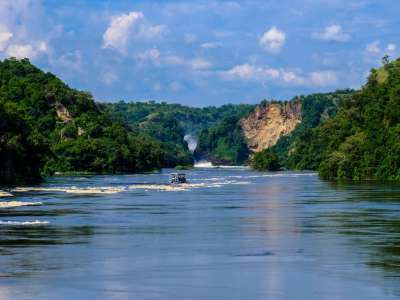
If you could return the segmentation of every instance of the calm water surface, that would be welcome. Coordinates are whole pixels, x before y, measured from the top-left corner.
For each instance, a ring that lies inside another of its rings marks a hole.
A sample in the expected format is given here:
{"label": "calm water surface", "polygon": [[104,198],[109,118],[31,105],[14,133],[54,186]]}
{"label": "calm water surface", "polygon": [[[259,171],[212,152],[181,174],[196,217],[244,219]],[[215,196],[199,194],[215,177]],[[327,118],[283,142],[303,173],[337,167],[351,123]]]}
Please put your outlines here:
{"label": "calm water surface", "polygon": [[[0,299],[189,299],[400,299],[400,186],[374,183],[362,184],[331,184],[310,173],[257,173],[244,169],[195,169],[186,173],[190,184],[185,187],[171,187],[167,185],[170,169],[160,174],[143,175],[77,177],[56,177],[39,187],[13,190],[14,198],[0,201],[22,201],[14,203],[14,207],[0,208]],[[35,205],[26,207],[27,201]]]}

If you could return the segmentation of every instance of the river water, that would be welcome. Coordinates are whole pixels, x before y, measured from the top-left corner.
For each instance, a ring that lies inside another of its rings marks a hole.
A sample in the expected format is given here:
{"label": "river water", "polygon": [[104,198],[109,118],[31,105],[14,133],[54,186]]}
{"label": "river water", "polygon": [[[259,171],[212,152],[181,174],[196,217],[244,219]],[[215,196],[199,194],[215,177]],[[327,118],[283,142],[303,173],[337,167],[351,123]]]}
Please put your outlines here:
{"label": "river water", "polygon": [[374,183],[354,184],[335,184],[322,181],[313,173],[280,172],[276,173],[258,173],[239,168],[216,168],[187,170],[188,186],[167,186],[170,170],[164,170],[161,174],[81,177],[54,177],[41,186],[12,189],[13,198],[2,198],[0,208],[0,300],[39,299],[306,299],[400,299],[400,186]]}

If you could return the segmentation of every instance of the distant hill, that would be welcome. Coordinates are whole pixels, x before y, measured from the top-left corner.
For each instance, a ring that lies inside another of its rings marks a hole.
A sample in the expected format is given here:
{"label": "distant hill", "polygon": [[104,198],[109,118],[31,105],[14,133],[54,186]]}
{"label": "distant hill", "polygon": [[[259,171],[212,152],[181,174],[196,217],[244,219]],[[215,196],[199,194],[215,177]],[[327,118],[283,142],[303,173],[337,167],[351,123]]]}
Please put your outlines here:
{"label": "distant hill", "polygon": [[[208,157],[208,153],[202,151],[203,148],[206,152],[208,147],[204,145],[206,132],[211,128],[220,127],[220,123],[232,123],[229,119],[248,115],[255,105],[241,104],[238,105],[228,104],[218,107],[206,107],[202,108],[185,106],[177,104],[157,103],[153,101],[145,102],[121,102],[105,104],[111,112],[121,115],[133,130],[144,132],[154,138],[163,142],[163,146],[171,150],[165,152],[170,154],[174,153],[174,156],[169,156],[166,160],[173,163],[177,156],[180,160],[189,159],[193,159],[192,153],[190,152],[184,139],[185,135],[190,135],[193,141],[198,139],[199,143],[194,154],[195,159],[210,159],[216,162],[216,160]],[[226,157],[226,160],[220,159],[220,163],[229,163],[236,160],[231,157]],[[247,149],[242,158],[239,158],[240,163],[247,159]],[[232,140],[230,144],[236,147],[236,144],[241,143],[237,140]],[[220,137],[230,133],[220,133]],[[232,124],[235,128],[236,121]],[[212,137],[215,141],[218,137]]]}

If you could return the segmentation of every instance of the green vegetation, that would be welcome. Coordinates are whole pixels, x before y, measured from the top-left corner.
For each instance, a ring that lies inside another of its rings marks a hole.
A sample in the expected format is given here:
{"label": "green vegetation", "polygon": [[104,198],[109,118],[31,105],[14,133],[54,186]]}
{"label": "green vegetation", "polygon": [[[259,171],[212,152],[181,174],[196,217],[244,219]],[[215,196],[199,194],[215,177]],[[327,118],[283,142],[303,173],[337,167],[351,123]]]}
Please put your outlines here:
{"label": "green vegetation", "polygon": [[102,173],[133,172],[153,170],[161,167],[164,153],[160,142],[145,134],[134,132],[124,123],[106,112],[105,107],[95,103],[91,95],[85,92],[78,91],[70,88],[52,74],[43,72],[34,66],[26,59],[21,60],[7,59],[0,63],[0,184],[10,184],[40,181],[42,177],[57,172],[91,172]]}
{"label": "green vegetation", "polygon": [[272,151],[270,149],[266,149],[262,151],[257,153],[253,156],[253,157],[251,161],[251,167],[256,170],[261,171],[265,170],[272,171],[276,171],[280,169],[281,168],[278,160],[278,156]]}
{"label": "green vegetation", "polygon": [[178,104],[156,103],[151,101],[149,102],[136,102],[128,103],[124,102],[112,103],[107,104],[108,109],[114,113],[122,115],[131,128],[135,130],[143,131],[150,136],[163,142],[162,147],[165,153],[163,165],[172,167],[178,164],[183,165],[191,165],[193,162],[193,155],[189,152],[186,142],[184,142],[184,134],[190,134],[194,136],[199,136],[199,144],[194,155],[197,159],[205,158],[210,159],[219,164],[242,164],[248,157],[248,152],[246,144],[242,136],[240,127],[238,124],[239,119],[249,113],[255,106],[243,104],[237,105],[228,104],[220,107],[208,107],[200,108],[183,106]]}
{"label": "green vegetation", "polygon": [[127,123],[132,126],[136,126],[149,119],[149,116],[160,113],[172,116],[176,120],[182,128],[185,134],[199,135],[202,130],[208,128],[212,127],[225,118],[234,115],[239,115],[243,116],[249,113],[254,107],[254,105],[241,104],[237,105],[228,104],[218,107],[190,107],[177,104],[157,103],[153,101],[145,102],[125,102],[121,101],[116,103],[110,103],[106,104],[109,110],[123,116]]}
{"label": "green vegetation", "polygon": [[305,131],[295,142],[288,156],[289,165],[297,169],[307,169],[318,170],[322,178],[329,179],[351,179],[355,180],[368,179],[400,180],[400,59],[390,63],[386,62],[384,66],[378,70],[373,69],[365,86],[359,91],[341,101],[336,115],[323,121],[319,127]]}
{"label": "green vegetation", "polygon": [[240,119],[249,112],[244,112],[239,114],[224,118],[223,120],[216,125],[208,129],[204,129],[201,133],[199,137],[198,145],[194,154],[197,160],[206,159],[216,164],[236,165],[245,163],[249,155],[248,147],[244,137],[240,123]]}

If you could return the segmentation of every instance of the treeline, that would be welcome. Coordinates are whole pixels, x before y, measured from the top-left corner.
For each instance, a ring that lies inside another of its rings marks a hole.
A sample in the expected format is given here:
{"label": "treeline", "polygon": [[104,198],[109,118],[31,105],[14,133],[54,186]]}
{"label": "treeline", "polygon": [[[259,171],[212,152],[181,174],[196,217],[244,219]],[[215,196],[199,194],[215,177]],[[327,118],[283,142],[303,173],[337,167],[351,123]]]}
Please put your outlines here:
{"label": "treeline", "polygon": [[0,184],[11,184],[33,182],[38,182],[45,176],[58,172],[85,172],[108,173],[149,171],[163,167],[163,158],[165,154],[161,142],[148,135],[133,131],[121,118],[108,113],[106,107],[95,102],[89,93],[78,91],[70,88],[51,73],[45,73],[34,66],[27,60],[6,59],[0,62]]}

